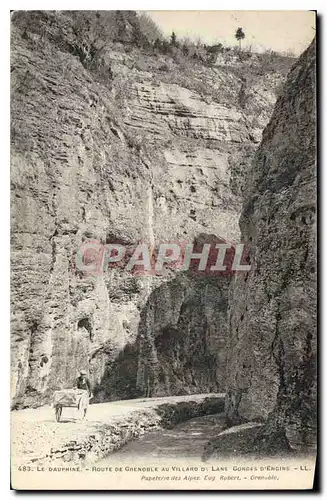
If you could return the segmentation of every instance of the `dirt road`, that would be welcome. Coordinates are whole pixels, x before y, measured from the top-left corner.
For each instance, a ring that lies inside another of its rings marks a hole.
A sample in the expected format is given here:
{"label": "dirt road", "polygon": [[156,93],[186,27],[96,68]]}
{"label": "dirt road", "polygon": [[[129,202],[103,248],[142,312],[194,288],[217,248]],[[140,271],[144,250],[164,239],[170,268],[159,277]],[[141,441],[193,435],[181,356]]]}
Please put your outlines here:
{"label": "dirt road", "polygon": [[106,456],[113,451],[118,449],[126,443],[149,432],[158,430],[198,416],[214,414],[223,411],[224,401],[224,394],[203,394],[199,395],[178,396],[159,398],[137,399],[90,405],[86,420],[80,420],[76,409],[64,408],[61,422],[56,422],[53,407],[47,406],[37,409],[29,409],[12,412],[12,462],[14,466],[52,462],[89,463],[94,462]]}

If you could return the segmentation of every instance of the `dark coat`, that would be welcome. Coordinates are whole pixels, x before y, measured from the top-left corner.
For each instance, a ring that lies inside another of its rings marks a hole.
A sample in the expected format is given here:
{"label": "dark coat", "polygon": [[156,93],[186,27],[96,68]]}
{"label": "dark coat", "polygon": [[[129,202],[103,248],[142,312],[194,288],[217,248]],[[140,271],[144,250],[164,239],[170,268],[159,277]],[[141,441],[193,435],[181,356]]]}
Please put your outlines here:
{"label": "dark coat", "polygon": [[77,378],[76,383],[76,387],[79,389],[87,390],[89,394],[90,397],[92,393],[91,386],[89,379],[86,377],[83,379],[81,376]]}

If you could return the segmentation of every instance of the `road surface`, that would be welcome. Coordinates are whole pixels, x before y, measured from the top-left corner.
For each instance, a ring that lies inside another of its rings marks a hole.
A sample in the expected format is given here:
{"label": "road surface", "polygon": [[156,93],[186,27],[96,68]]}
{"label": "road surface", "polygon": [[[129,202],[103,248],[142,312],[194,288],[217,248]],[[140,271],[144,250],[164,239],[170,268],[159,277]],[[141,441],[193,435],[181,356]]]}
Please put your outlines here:
{"label": "road surface", "polygon": [[64,408],[60,422],[55,422],[54,409],[50,406],[46,406],[36,409],[28,409],[12,412],[12,463],[17,465],[45,463],[58,460],[67,463],[94,462],[118,449],[126,443],[149,432],[158,430],[198,416],[222,412],[224,403],[224,394],[200,394],[196,395],[157,398],[137,399],[90,405],[88,410],[87,419],[83,421],[77,418],[79,416],[76,408]]}

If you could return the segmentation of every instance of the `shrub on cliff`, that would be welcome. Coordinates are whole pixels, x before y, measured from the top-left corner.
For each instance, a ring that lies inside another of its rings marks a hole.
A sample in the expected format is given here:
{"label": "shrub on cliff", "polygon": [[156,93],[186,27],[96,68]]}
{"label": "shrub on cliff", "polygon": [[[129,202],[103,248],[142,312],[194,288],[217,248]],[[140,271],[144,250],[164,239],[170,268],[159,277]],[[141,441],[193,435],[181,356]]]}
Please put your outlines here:
{"label": "shrub on cliff", "polygon": [[154,21],[145,13],[141,13],[138,18],[140,30],[144,35],[149,42],[153,44],[157,41],[159,41],[163,39],[163,35],[161,31]]}

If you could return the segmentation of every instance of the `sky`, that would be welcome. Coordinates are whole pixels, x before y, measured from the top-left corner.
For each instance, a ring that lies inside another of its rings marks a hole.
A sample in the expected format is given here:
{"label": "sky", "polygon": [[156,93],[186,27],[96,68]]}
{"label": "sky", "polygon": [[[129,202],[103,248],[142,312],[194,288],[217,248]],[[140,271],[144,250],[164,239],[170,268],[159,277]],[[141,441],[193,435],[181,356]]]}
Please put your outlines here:
{"label": "sky", "polygon": [[195,38],[200,36],[203,41],[211,44],[219,42],[225,45],[237,45],[238,43],[234,37],[235,32],[238,27],[242,27],[246,36],[242,44],[243,48],[251,46],[254,51],[259,51],[270,49],[280,52],[292,51],[297,56],[307,48],[315,34],[315,12],[305,11],[226,11],[146,11],[161,29],[165,35],[170,35],[173,30],[179,37],[188,36]]}

